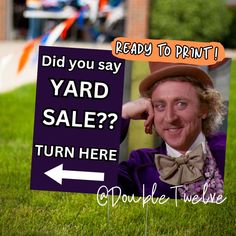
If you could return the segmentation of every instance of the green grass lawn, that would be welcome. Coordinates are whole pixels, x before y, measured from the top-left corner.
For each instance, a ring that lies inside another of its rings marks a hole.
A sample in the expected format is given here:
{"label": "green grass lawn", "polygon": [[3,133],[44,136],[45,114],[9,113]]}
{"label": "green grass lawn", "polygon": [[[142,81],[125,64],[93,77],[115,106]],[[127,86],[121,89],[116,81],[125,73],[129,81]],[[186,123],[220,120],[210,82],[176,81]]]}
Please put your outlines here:
{"label": "green grass lawn", "polygon": [[[32,139],[33,133],[33,124],[35,97],[35,85],[28,85],[12,92],[0,95],[0,234],[3,235],[144,235],[145,225],[146,209],[140,204],[120,203],[114,208],[102,207],[97,204],[96,195],[89,194],[67,193],[40,191],[33,191],[29,189],[30,177]],[[227,199],[222,205],[210,204],[207,205],[201,204],[194,205],[180,201],[177,208],[175,202],[172,200],[162,205],[149,203],[148,208],[148,235],[235,235],[236,229],[236,213],[235,209],[236,203],[236,128],[235,124],[236,108],[236,61],[234,61],[232,67],[232,77],[231,82],[227,145],[227,156],[225,172],[225,195]],[[135,67],[143,66],[138,62]]]}

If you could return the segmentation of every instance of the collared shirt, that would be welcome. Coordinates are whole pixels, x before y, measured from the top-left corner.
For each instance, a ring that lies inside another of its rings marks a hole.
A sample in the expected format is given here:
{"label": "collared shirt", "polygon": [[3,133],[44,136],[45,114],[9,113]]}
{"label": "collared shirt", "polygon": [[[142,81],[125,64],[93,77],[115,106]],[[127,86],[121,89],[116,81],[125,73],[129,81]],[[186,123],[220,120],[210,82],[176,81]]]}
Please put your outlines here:
{"label": "collared shirt", "polygon": [[[186,154],[196,148],[198,145],[202,144],[203,152],[205,155],[206,153],[206,138],[205,136],[201,131],[195,140],[186,153]],[[173,157],[179,157],[183,154],[181,153],[166,143],[167,155]]]}

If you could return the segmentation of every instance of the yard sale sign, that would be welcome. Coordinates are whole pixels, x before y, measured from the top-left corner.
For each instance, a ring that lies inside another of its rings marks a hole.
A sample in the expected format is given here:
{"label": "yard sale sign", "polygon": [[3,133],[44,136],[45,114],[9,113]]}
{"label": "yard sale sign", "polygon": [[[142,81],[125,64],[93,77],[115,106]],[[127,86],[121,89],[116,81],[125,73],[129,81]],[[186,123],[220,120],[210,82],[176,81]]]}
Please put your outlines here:
{"label": "yard sale sign", "polygon": [[44,190],[95,193],[102,184],[111,187],[117,185],[117,176],[119,153],[120,131],[120,121],[123,89],[124,69],[124,60],[114,57],[110,51],[106,50],[77,49],[73,48],[51,47],[40,46],[39,53],[37,87],[35,114],[34,136],[32,154],[31,185],[31,189]]}

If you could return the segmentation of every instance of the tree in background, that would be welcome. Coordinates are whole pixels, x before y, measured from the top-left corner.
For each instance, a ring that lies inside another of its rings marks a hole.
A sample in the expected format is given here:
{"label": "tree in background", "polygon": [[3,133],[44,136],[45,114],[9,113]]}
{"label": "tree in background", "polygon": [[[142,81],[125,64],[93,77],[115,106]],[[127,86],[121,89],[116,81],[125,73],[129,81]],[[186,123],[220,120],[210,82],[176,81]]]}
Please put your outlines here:
{"label": "tree in background", "polygon": [[222,43],[225,46],[223,47],[232,48],[236,48],[236,10],[235,8],[231,8],[233,9],[230,9],[232,16],[232,20],[230,26],[229,34],[227,34]]}
{"label": "tree in background", "polygon": [[232,18],[230,12],[226,7],[224,0],[207,0],[209,1],[201,0],[190,1],[186,0],[152,0],[151,4],[150,13],[150,37],[152,38],[188,40],[195,41],[222,41],[227,34],[229,34],[229,28]]}

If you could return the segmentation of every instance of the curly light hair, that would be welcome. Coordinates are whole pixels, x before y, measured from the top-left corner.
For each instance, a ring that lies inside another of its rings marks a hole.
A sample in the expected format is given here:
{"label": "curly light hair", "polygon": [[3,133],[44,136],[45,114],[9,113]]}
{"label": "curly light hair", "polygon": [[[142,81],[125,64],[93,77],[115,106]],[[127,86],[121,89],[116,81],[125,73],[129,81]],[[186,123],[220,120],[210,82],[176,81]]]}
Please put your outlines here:
{"label": "curly light hair", "polygon": [[198,92],[199,97],[201,103],[204,103],[208,105],[208,115],[206,119],[203,119],[202,124],[203,133],[207,136],[217,130],[222,123],[224,119],[227,109],[223,102],[221,93],[215,89],[211,88],[207,88],[206,90],[202,90]]}
{"label": "curly light hair", "polygon": [[146,92],[145,97],[149,97],[150,98],[153,92],[158,85],[166,81],[173,81],[188,82],[192,84],[196,89],[199,98],[200,104],[206,104],[208,108],[208,116],[204,119],[202,121],[202,130],[205,135],[208,136],[218,129],[219,127],[222,123],[227,110],[226,107],[223,102],[222,96],[220,92],[213,88],[208,87],[204,87],[196,78],[194,78],[187,76],[177,76],[175,77],[168,77],[161,79],[158,81]]}

